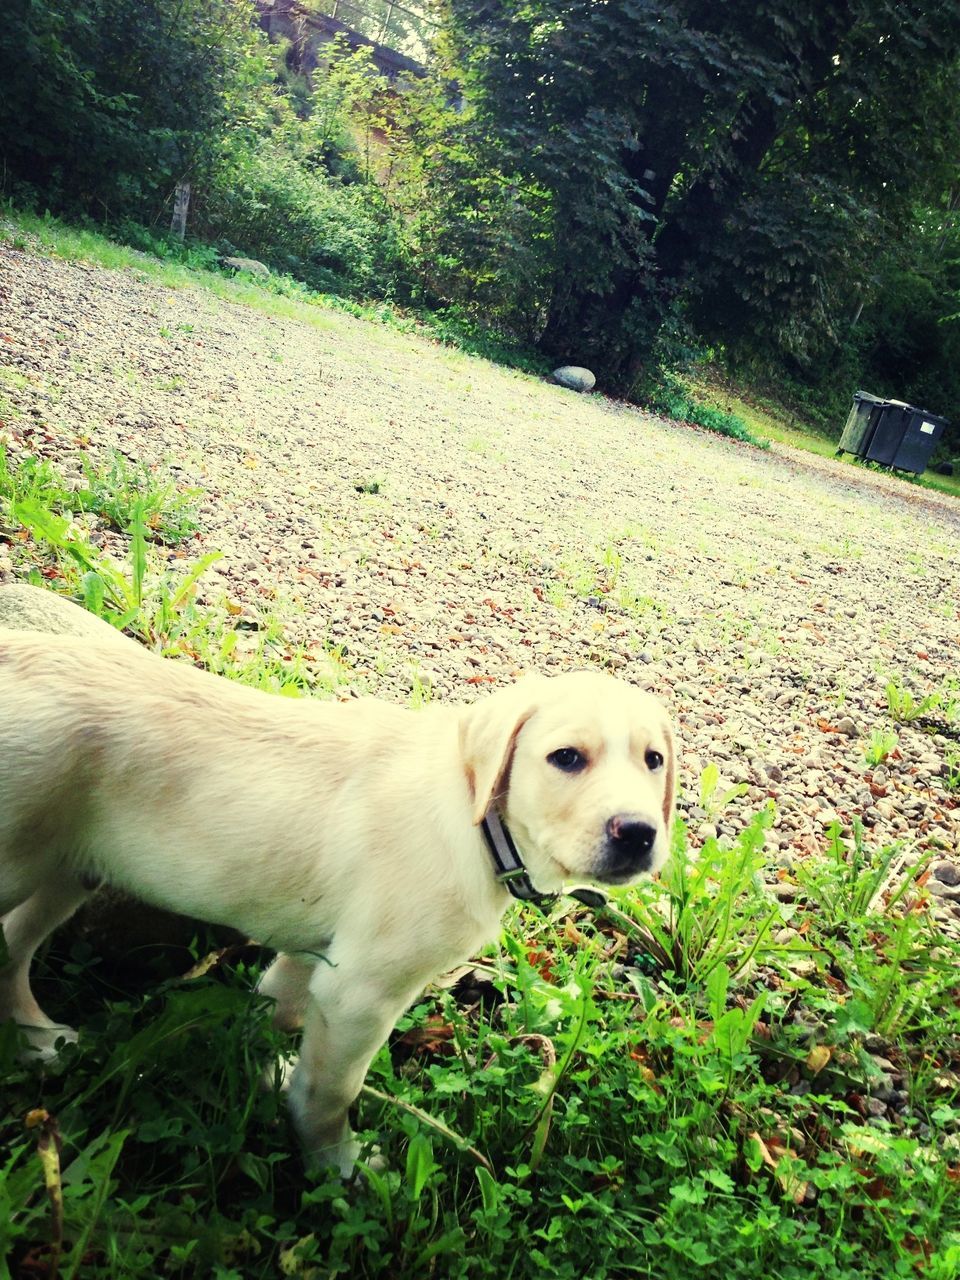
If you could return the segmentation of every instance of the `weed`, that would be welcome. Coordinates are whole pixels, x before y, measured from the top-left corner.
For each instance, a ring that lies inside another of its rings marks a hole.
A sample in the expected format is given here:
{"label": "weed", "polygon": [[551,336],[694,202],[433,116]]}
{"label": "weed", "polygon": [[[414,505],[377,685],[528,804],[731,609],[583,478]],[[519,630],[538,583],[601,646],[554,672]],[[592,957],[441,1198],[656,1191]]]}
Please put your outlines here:
{"label": "weed", "polygon": [[883,763],[897,748],[899,740],[896,731],[887,727],[878,727],[872,731],[865,750],[865,758],[867,763],[873,767]]}
{"label": "weed", "polygon": [[722,964],[734,975],[749,967],[767,945],[773,926],[785,924],[784,909],[766,894],[761,879],[764,839],[774,817],[771,808],[757,814],[730,848],[722,848],[715,838],[708,839],[696,859],[687,850],[684,823],[679,823],[672,859],[657,881],[638,887],[623,910],[622,922],[635,930],[644,953],[660,970],[684,983],[704,982]]}
{"label": "weed", "polygon": [[25,501],[34,502],[44,506],[70,506],[71,494],[62,477],[49,462],[30,456],[25,457],[15,466],[10,464],[5,447],[0,442],[0,499],[8,508],[17,503]]}
{"label": "weed", "polygon": [[[941,951],[943,938],[928,912],[929,900],[919,886],[932,853],[909,866],[895,845],[871,854],[865,848],[863,826],[855,823],[852,848],[847,847],[836,824],[828,833],[829,842],[824,859],[802,865],[798,875],[816,909],[810,920],[810,933],[852,993],[835,1024],[843,1029],[871,1030],[888,1037],[896,1028],[911,1035],[942,1024],[945,997],[958,989],[956,959]],[[960,1029],[960,1018],[953,1019]]]}
{"label": "weed", "polygon": [[112,451],[105,466],[94,466],[85,456],[82,461],[86,484],[75,492],[73,500],[76,509],[92,511],[106,519],[115,529],[124,530],[129,527],[137,510],[143,523],[146,536],[167,544],[175,544],[192,536],[197,530],[197,501],[202,492],[195,488],[182,489],[172,480],[162,481],[145,463],[131,464],[119,451]]}
{"label": "weed", "polygon": [[58,558],[67,592],[80,598],[87,609],[121,629],[130,631],[151,646],[159,647],[178,630],[180,613],[203,572],[221,556],[219,552],[210,553],[201,558],[178,580],[167,572],[148,581],[146,526],[142,499],[134,501],[130,529],[130,571],[128,575],[87,541],[70,519],[52,512],[36,500],[26,499],[13,504],[13,515],[29,533]]}
{"label": "weed", "polygon": [[903,683],[901,679],[895,678],[887,682],[885,691],[888,713],[893,720],[899,723],[910,723],[932,718],[934,715],[950,723],[955,719],[960,709],[960,687],[955,679],[947,679],[941,687],[918,699]]}
{"label": "weed", "polygon": [[741,416],[694,400],[686,390],[677,376],[665,371],[662,375],[659,385],[649,391],[647,398],[648,407],[653,411],[682,422],[691,422],[708,430],[764,449],[769,448],[769,440],[755,434]]}

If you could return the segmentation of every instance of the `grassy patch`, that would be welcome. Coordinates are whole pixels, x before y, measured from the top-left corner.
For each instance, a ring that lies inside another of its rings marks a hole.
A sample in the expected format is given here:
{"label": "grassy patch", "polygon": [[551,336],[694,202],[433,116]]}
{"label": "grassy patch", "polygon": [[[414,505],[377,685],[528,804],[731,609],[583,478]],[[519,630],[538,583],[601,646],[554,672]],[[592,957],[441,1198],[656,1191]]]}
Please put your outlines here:
{"label": "grassy patch", "polygon": [[[296,695],[306,691],[329,693],[355,678],[338,647],[319,644],[306,649],[288,643],[282,617],[268,611],[252,617],[228,597],[213,606],[197,603],[197,587],[207,569],[221,557],[215,550],[173,569],[156,554],[154,543],[174,543],[195,532],[194,490],[180,490],[172,480],[113,456],[102,470],[84,463],[85,485],[69,486],[52,465],[28,456],[13,467],[0,445],[0,537],[9,544],[23,580],[54,589],[161,654],[183,658],[216,673],[274,692]],[[122,559],[92,542],[84,513],[94,511],[120,535],[115,539]]]}
{"label": "grassy patch", "polygon": [[[781,443],[828,458],[834,458],[843,423],[837,422],[835,435],[827,435],[786,407],[767,397],[756,395],[728,383],[715,373],[706,372],[694,377],[688,377],[683,380],[692,399],[706,407],[733,414],[744,422],[752,434],[763,440]],[[918,477],[863,462],[843,455],[848,464],[894,475],[908,483],[960,498],[960,476],[945,477],[929,471]]]}
{"label": "grassy patch", "polygon": [[[359,1125],[383,1147],[390,1167],[351,1187],[301,1169],[277,1092],[257,1087],[259,1068],[289,1046],[267,1027],[266,1009],[245,991],[267,956],[254,947],[222,951],[192,974],[172,973],[139,988],[82,948],[55,958],[54,1013],[84,1014],[82,1044],[42,1079],[15,1067],[11,1035],[0,1039],[0,1072],[5,1083],[0,1121],[0,1241],[16,1269],[60,1245],[62,1274],[86,1277],[165,1275],[192,1277],[354,1276],[539,1277],[645,1277],[685,1280],[696,1271],[751,1279],[761,1272],[792,1280],[954,1276],[960,1254],[957,949],[937,937],[917,875],[889,881],[893,852],[849,848],[836,835],[789,907],[763,891],[758,878],[766,812],[728,849],[714,843],[693,863],[680,828],[672,873],[662,882],[622,893],[607,912],[517,913],[503,937],[455,986],[429,990],[379,1055],[359,1105]],[[47,1134],[47,1150],[59,1143],[64,1224],[55,1226],[36,1153]]]}
{"label": "grassy patch", "polygon": [[171,289],[201,286],[223,300],[249,306],[269,315],[300,320],[316,328],[336,327],[335,312],[378,324],[397,332],[418,335],[493,361],[543,376],[548,370],[545,361],[509,343],[454,309],[439,312],[413,311],[382,299],[364,303],[337,295],[317,292],[288,275],[273,273],[265,278],[220,269],[218,254],[208,245],[178,245],[153,235],[138,227],[130,227],[130,237],[142,248],[133,247],[94,230],[72,226],[56,218],[15,210],[9,205],[0,209],[0,242],[23,251],[37,252],[71,261],[91,262],[113,270],[127,270]]}

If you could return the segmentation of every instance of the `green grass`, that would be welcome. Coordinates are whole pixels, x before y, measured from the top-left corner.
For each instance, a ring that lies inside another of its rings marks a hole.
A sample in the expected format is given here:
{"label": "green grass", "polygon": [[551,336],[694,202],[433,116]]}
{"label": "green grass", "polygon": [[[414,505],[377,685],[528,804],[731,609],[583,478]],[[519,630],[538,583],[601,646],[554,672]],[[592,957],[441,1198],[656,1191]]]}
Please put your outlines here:
{"label": "green grass", "polygon": [[[9,544],[21,579],[58,591],[161,654],[187,659],[216,673],[268,690],[295,696],[306,691],[329,693],[345,684],[358,683],[338,646],[318,644],[307,650],[286,641],[283,617],[267,610],[255,618],[240,615],[239,606],[226,599],[215,605],[201,605],[196,600],[197,586],[207,569],[221,557],[214,550],[175,570],[156,554],[153,543],[176,543],[196,531],[195,490],[182,490],[169,478],[111,455],[100,469],[84,459],[84,483],[70,487],[52,464],[27,456],[14,467],[0,445],[0,535],[5,528],[19,531]],[[93,510],[124,535],[125,563],[102,551],[88,536],[82,513]]]}
{"label": "green grass", "polygon": [[[744,422],[751,433],[759,439],[781,443],[828,458],[834,458],[843,423],[838,421],[835,435],[828,436],[800,418],[785,406],[729,385],[718,377],[709,373],[684,379],[692,399],[708,407],[733,414]],[[960,497],[960,476],[945,477],[929,471],[918,477],[854,460],[846,455],[842,455],[849,465],[895,475],[906,483]]]}
{"label": "green grass", "polygon": [[319,329],[336,328],[336,313],[346,314],[406,334],[416,334],[475,355],[543,376],[549,369],[543,359],[510,345],[453,309],[436,313],[406,309],[384,300],[363,303],[336,295],[315,292],[290,276],[273,273],[267,280],[220,270],[216,253],[208,246],[199,245],[179,247],[138,227],[130,229],[132,238],[152,249],[149,253],[91,229],[74,227],[48,214],[41,216],[0,204],[0,242],[27,252],[38,252],[65,260],[91,262],[113,270],[126,270],[171,289],[202,286],[216,297],[253,308],[268,315],[299,320]]}
{"label": "green grass", "polygon": [[235,277],[216,268],[216,254],[204,249],[184,251],[185,261],[160,257],[123,244],[99,232],[69,225],[49,215],[37,215],[7,207],[0,211],[0,243],[70,261],[91,262],[112,270],[126,270],[171,289],[202,286],[219,298],[252,307],[269,315],[298,319],[318,328],[328,328],[335,322],[322,306],[323,298],[287,277],[276,276],[267,282],[255,283],[248,276]]}
{"label": "green grass", "polygon": [[[960,1255],[957,1086],[943,1083],[960,1064],[959,949],[937,938],[915,873],[883,895],[893,851],[851,850],[835,835],[790,908],[763,894],[756,875],[763,834],[773,815],[764,812],[733,845],[691,863],[681,827],[671,877],[621,894],[609,913],[519,913],[461,986],[429,990],[376,1059],[358,1108],[361,1132],[381,1145],[389,1168],[352,1187],[302,1170],[277,1092],[258,1088],[259,1067],[287,1048],[247,989],[267,957],[259,948],[227,949],[201,976],[183,973],[190,961],[139,982],[79,944],[50,958],[41,975],[53,1013],[83,1019],[82,1045],[40,1078],[14,1065],[12,1035],[0,1036],[0,1246],[16,1267],[61,1242],[61,1275],[84,1277],[398,1277],[650,1277],[685,1280],[693,1274],[880,1280],[892,1276],[953,1277]],[[888,1086],[864,1043],[877,1035],[903,1081],[901,1109],[881,1118],[866,1105]],[[50,1210],[37,1148],[61,1142],[62,1227]],[[776,944],[789,915],[795,941]]]}

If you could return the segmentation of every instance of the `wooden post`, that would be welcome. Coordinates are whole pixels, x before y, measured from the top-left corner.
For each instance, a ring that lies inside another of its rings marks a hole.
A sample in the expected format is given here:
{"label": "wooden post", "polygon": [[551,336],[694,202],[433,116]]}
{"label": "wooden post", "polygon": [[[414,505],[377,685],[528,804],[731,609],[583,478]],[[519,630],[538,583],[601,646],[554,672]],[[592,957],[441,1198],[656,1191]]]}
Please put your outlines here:
{"label": "wooden post", "polygon": [[181,240],[185,239],[185,234],[191,189],[190,182],[180,182],[176,185],[173,211],[171,222],[171,233]]}

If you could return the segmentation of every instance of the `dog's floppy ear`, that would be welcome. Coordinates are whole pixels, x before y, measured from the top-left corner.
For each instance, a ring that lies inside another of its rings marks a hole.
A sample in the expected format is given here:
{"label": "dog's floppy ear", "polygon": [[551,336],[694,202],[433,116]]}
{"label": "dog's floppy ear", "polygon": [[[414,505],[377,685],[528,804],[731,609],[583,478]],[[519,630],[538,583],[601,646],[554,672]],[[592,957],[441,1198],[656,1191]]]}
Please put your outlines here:
{"label": "dog's floppy ear", "polygon": [[472,820],[476,826],[482,821],[501,787],[509,769],[517,736],[524,725],[537,708],[545,681],[543,677],[530,676],[520,680],[514,686],[497,692],[465,708],[460,719],[460,752],[472,800]]}
{"label": "dog's floppy ear", "polygon": [[677,769],[676,760],[676,740],[674,731],[669,719],[665,719],[664,727],[666,743],[665,762],[665,787],[663,799],[663,811],[665,830],[670,835],[675,814]]}

